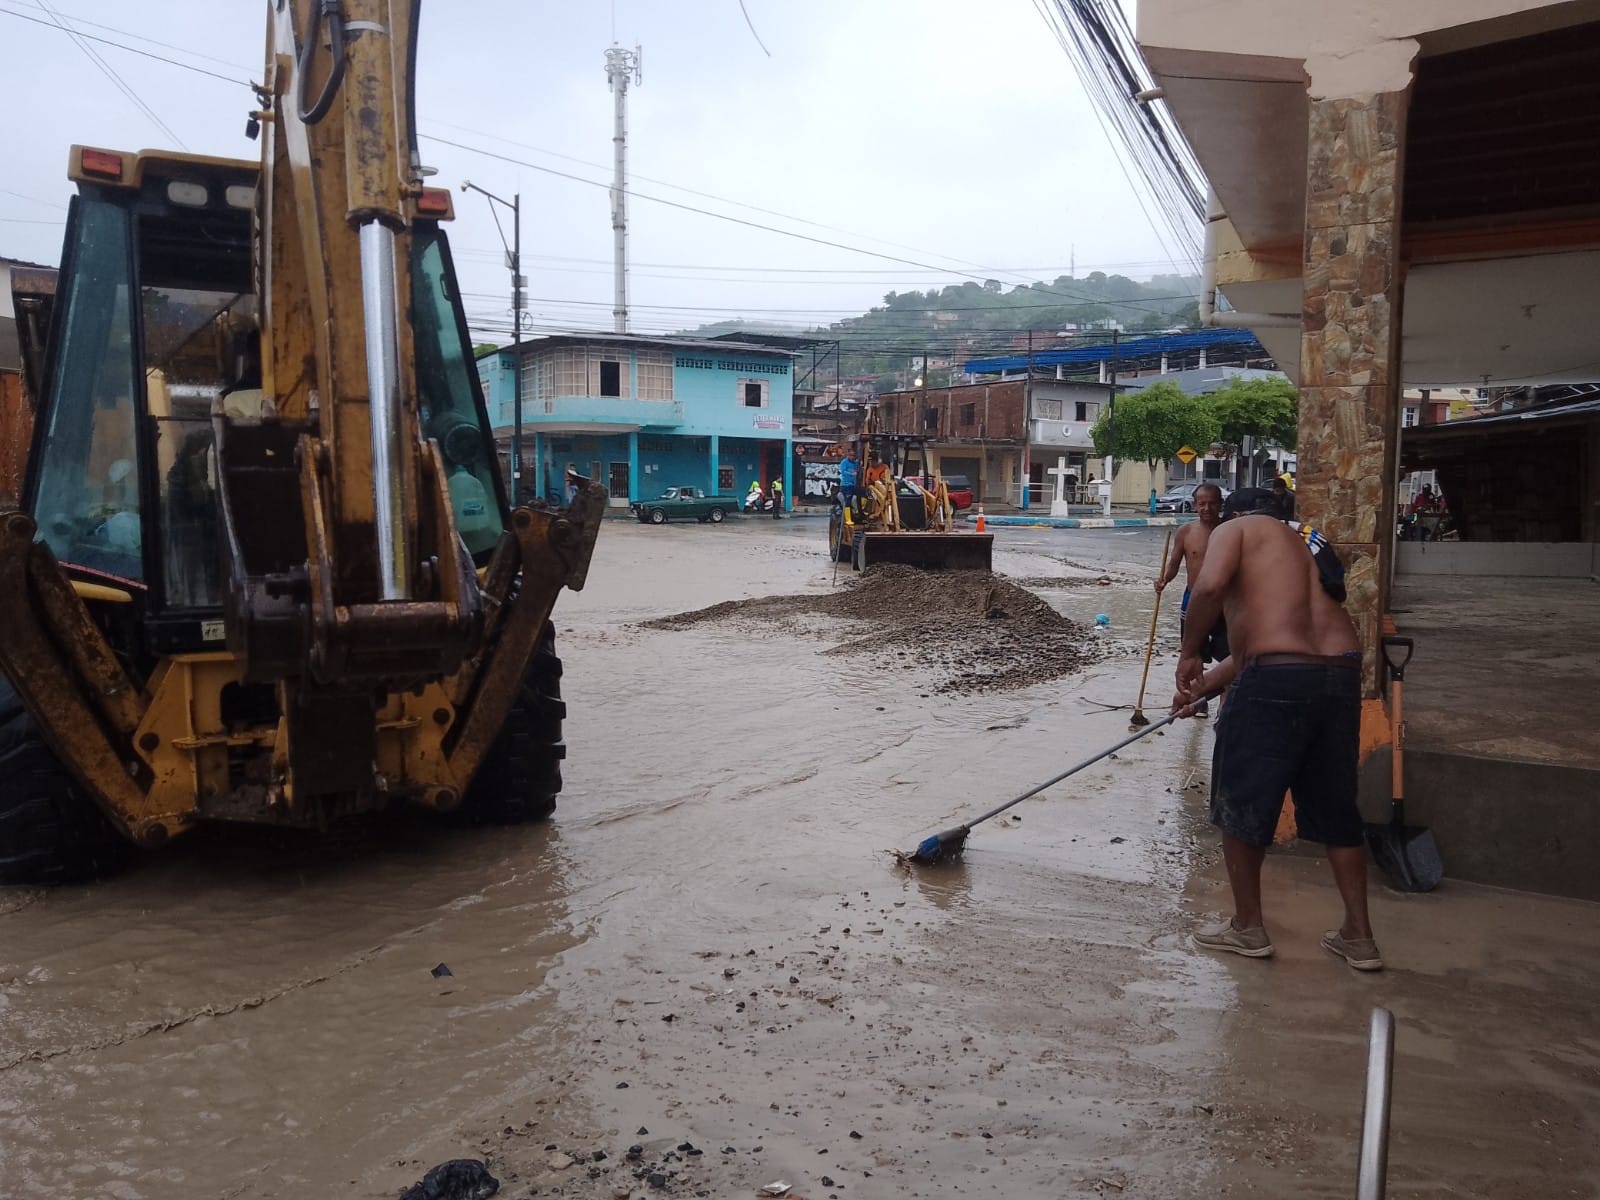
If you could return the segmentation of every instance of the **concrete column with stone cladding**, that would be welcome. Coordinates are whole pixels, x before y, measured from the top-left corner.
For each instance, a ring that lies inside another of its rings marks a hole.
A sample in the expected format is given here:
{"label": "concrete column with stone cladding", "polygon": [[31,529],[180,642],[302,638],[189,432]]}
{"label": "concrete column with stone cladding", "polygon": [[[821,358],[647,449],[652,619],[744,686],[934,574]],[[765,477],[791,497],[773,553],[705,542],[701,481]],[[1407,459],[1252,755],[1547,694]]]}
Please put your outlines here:
{"label": "concrete column with stone cladding", "polygon": [[1407,91],[1350,98],[1310,99],[1297,488],[1299,518],[1317,527],[1335,544],[1346,566],[1347,610],[1357,624],[1364,653],[1364,692],[1377,695],[1378,642],[1387,601],[1396,473],[1402,273],[1399,258],[1399,223]]}

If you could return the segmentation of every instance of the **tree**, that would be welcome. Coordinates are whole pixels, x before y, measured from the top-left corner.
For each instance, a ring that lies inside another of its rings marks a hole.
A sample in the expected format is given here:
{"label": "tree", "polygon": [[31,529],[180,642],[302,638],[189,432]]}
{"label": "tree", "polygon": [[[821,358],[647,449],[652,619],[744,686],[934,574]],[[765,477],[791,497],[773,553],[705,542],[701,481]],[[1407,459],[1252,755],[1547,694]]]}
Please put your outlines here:
{"label": "tree", "polygon": [[1139,392],[1117,397],[1114,410],[1115,444],[1110,444],[1111,407],[1105,405],[1091,432],[1097,455],[1110,453],[1119,461],[1143,460],[1152,468],[1161,461],[1171,459],[1182,446],[1188,445],[1201,453],[1220,437],[1221,423],[1208,400],[1187,395],[1174,383],[1162,380]]}
{"label": "tree", "polygon": [[1240,446],[1246,438],[1254,438],[1257,444],[1269,443],[1293,450],[1296,446],[1298,427],[1298,391],[1286,377],[1245,379],[1234,377],[1227,385],[1209,397],[1210,405],[1220,424],[1220,439]]}
{"label": "tree", "polygon": [[480,358],[487,354],[499,351],[500,347],[497,343],[476,343],[473,347],[474,358]]}

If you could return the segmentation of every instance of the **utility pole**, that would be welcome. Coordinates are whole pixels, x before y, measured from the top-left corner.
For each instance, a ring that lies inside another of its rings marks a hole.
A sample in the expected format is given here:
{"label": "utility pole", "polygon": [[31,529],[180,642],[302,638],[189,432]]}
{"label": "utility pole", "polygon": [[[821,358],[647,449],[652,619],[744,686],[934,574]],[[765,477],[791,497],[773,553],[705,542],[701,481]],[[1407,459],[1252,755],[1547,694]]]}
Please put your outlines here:
{"label": "utility pole", "polygon": [[[925,440],[929,426],[927,415],[929,411],[928,389],[931,384],[931,364],[929,351],[925,348],[923,355],[922,392],[923,425],[922,434]],[[920,442],[921,472],[924,477],[931,473],[926,440]]]}
{"label": "utility pole", "polygon": [[628,319],[626,237],[626,186],[626,100],[629,83],[642,84],[641,48],[637,46],[632,52],[614,44],[605,53],[608,82],[614,97],[614,181],[610,192],[614,241],[614,332],[626,334]]}
{"label": "utility pole", "polygon": [[1115,401],[1117,396],[1118,352],[1119,331],[1113,324],[1110,362],[1109,367],[1109,389],[1107,423],[1107,453],[1104,464],[1105,478],[1113,492],[1114,490],[1115,462],[1114,450],[1115,446]]}
{"label": "utility pole", "polygon": [[520,504],[520,478],[522,467],[522,391],[523,357],[520,350],[522,326],[524,277],[520,266],[520,192],[509,202],[468,181],[463,181],[461,191],[476,191],[488,198],[503,245],[506,240],[493,205],[498,204],[511,210],[514,225],[511,245],[507,249],[507,262],[512,274],[513,324],[514,331],[513,350],[513,429],[510,447],[510,501],[513,508]]}

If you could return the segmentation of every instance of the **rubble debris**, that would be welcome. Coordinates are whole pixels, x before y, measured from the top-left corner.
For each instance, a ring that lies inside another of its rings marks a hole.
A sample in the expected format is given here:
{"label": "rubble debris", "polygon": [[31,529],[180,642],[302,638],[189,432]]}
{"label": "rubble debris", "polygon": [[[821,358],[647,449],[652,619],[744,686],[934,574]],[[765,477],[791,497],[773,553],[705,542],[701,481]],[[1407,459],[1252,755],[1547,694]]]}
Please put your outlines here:
{"label": "rubble debris", "polygon": [[487,1200],[499,1191],[500,1183],[489,1171],[486,1164],[480,1160],[456,1159],[440,1164],[429,1170],[420,1181],[401,1194],[400,1200]]}
{"label": "rubble debris", "polygon": [[[719,603],[706,608],[642,622],[643,629],[673,631],[719,621],[758,622],[769,631],[776,623],[800,633],[821,632],[843,638],[827,654],[900,655],[930,675],[941,676],[938,691],[961,693],[1005,691],[1078,672],[1096,653],[1088,629],[1064,616],[1043,599],[1002,576],[980,571],[929,572],[898,565],[883,565],[835,592],[763,597]],[[805,621],[810,616],[851,623],[847,628]]]}

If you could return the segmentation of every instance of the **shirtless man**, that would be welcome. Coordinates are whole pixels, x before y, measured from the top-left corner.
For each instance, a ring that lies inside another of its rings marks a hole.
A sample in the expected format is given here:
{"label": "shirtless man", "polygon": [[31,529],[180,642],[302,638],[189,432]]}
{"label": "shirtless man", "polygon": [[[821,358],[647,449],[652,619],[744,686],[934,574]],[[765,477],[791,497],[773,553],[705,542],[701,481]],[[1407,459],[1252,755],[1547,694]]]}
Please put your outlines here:
{"label": "shirtless man", "polygon": [[[1275,950],[1263,924],[1259,876],[1286,792],[1292,790],[1300,836],[1323,843],[1344,907],[1343,924],[1323,935],[1322,946],[1357,970],[1374,971],[1383,966],[1368,920],[1363,822],[1356,806],[1360,704],[1360,649],[1354,626],[1340,604],[1328,595],[1305,538],[1280,520],[1257,514],[1230,517],[1211,535],[1200,574],[1193,584],[1188,626],[1177,671],[1176,711],[1191,709],[1195,698],[1231,683],[1230,698],[1217,724],[1212,773],[1211,819],[1222,830],[1224,855],[1235,907],[1233,918],[1219,929],[1193,934],[1197,946],[1255,957],[1269,957]],[[1206,631],[1225,614],[1233,656],[1206,673],[1201,662]]]}
{"label": "shirtless man", "polygon": [[[1185,571],[1186,585],[1181,604],[1180,638],[1184,631],[1193,586],[1200,574],[1210,536],[1220,523],[1223,498],[1220,487],[1213,483],[1201,483],[1193,494],[1192,501],[1198,520],[1183,526],[1176,533],[1168,560],[1154,584],[1158,596],[1175,577],[1181,565]],[[1229,656],[1225,627],[1212,631],[1203,648],[1202,661],[1219,661]],[[1209,706],[1203,701],[1196,706],[1196,715],[1206,716]]]}

